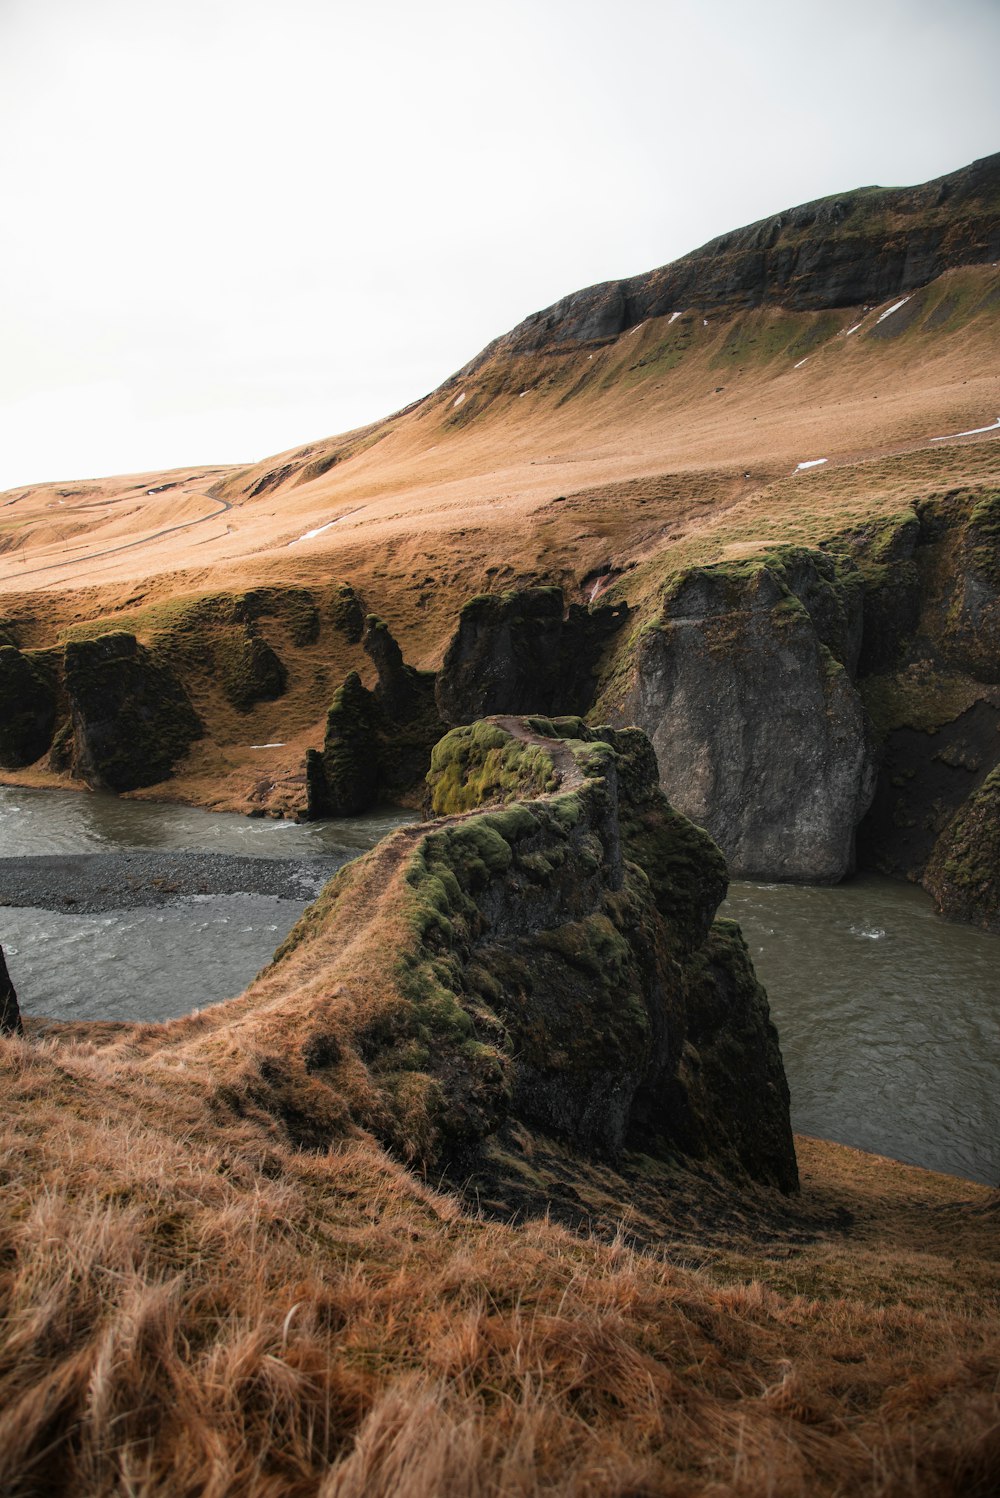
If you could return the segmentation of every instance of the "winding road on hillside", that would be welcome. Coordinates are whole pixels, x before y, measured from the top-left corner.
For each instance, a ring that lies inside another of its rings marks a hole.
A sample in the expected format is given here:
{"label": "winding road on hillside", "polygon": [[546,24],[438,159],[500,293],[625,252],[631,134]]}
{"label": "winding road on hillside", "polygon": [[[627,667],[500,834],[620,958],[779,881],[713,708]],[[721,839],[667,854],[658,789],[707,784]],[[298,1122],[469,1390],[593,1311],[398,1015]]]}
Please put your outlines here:
{"label": "winding road on hillside", "polygon": [[134,541],[92,552],[80,557],[66,558],[61,561],[25,570],[16,575],[20,577],[30,577],[41,573],[92,561],[139,547],[144,547],[166,535],[206,523],[233,509],[232,502],[219,499],[214,500],[209,496],[196,491],[180,494],[179,498],[202,498],[211,503],[217,503],[219,508],[202,517],[159,529]]}

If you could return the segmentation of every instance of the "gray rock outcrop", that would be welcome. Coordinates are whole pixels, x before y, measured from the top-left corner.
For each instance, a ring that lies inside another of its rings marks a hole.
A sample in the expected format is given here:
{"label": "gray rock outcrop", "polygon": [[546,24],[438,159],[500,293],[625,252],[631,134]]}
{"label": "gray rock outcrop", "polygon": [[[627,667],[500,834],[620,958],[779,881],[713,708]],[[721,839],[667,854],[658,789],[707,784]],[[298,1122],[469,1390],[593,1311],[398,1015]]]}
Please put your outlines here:
{"label": "gray rock outcrop", "polygon": [[585,288],[532,315],[488,346],[457,375],[463,379],[491,360],[611,339],[644,321],[690,307],[738,309],[778,304],[799,310],[876,304],[924,285],[952,267],[996,262],[1000,255],[1000,153],[925,184],[899,188],[863,188],[804,204],[725,234],[669,264],[646,273]]}
{"label": "gray rock outcrop", "polygon": [[[310,1006],[298,1056],[261,1060],[252,1034],[244,1047],[258,1056],[231,1107],[260,1109],[308,1148],[326,1148],[345,1101],[403,1159],[461,1180],[511,1146],[510,1129],[534,1129],[589,1157],[613,1161],[630,1149],[665,1161],[683,1155],[790,1192],[798,1185],[787,1087],[767,1001],[735,924],[714,919],[727,885],[725,862],[707,834],[673,811],[660,789],[652,746],[638,730],[589,729],[580,719],[496,718],[453,730],[436,748],[429,782],[433,803],[462,806],[463,812],[407,829],[340,872],[276,955],[272,982],[297,992],[301,972],[316,970],[307,946],[340,929],[351,909],[351,963],[374,941],[388,981],[360,1004],[338,995],[336,957],[325,970],[326,1023],[320,1034],[318,1008]],[[359,886],[367,891],[360,909],[353,904]]]}
{"label": "gray rock outcrop", "polygon": [[803,549],[782,548],[762,558],[688,571],[668,586],[658,623],[639,638],[630,686],[619,719],[642,727],[655,745],[664,791],[681,812],[710,831],[739,877],[836,882],[853,868],[855,829],[870,804],[876,773],[874,740],[868,717],[851,677],[861,644],[861,578],[852,562]]}

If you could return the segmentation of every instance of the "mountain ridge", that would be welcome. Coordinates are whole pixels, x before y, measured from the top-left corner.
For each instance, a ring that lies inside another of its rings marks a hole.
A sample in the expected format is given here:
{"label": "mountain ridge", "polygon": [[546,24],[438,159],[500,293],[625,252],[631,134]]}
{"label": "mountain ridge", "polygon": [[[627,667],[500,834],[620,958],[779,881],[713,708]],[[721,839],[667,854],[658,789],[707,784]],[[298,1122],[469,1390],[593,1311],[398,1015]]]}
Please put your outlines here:
{"label": "mountain ridge", "polygon": [[[496,338],[443,385],[474,372],[495,355],[534,352],[555,345],[589,343],[615,337],[645,320],[694,307],[705,310],[721,306],[744,310],[774,302],[798,311],[876,303],[926,284],[948,269],[1000,259],[1000,152],[928,182],[902,188],[864,187],[800,204],[720,235],[673,261],[649,271],[583,288],[528,316],[507,333]],[[919,214],[925,221],[925,239],[916,246],[900,242],[907,235],[901,224]],[[825,258],[807,232],[815,226],[834,231],[824,241],[835,249]],[[982,212],[956,221],[955,206],[982,204]],[[947,213],[935,213],[947,203]],[[711,272],[722,269],[721,280]]]}

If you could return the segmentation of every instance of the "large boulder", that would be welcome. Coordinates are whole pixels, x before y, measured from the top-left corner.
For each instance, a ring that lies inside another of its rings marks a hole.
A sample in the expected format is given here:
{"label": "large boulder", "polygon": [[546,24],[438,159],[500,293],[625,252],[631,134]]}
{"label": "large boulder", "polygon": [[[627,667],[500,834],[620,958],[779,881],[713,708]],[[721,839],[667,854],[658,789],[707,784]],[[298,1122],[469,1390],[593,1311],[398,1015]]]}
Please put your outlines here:
{"label": "large boulder", "polygon": [[760,558],[687,571],[667,586],[659,621],[638,638],[631,682],[621,707],[621,718],[641,726],[655,745],[664,791],[682,813],[711,832],[737,876],[824,882],[838,881],[853,868],[855,830],[871,799],[876,773],[872,727],[850,676],[861,644],[861,583],[852,562],[803,549],[784,549]]}
{"label": "large boulder", "polygon": [[389,1141],[406,1152],[416,1134],[427,1159],[453,1163],[515,1119],[592,1155],[610,1158],[629,1148],[667,1159],[679,1152],[790,1191],[797,1183],[784,1072],[768,1006],[736,927],[713,921],[727,884],[724,859],[709,837],[672,810],[659,788],[654,755],[646,737],[636,730],[589,729],[578,719],[530,719],[521,724],[481,723],[453,731],[435,753],[432,794],[465,786],[467,807],[483,796],[495,809],[431,825],[413,850],[406,880],[413,909],[403,912],[413,943],[399,958],[400,984],[408,1002],[370,1025],[360,1043],[392,1120],[400,1095],[433,1099],[432,1114],[415,1130],[413,1116],[385,1124]]}
{"label": "large boulder", "polygon": [[113,632],[91,640],[70,642],[65,650],[65,684],[72,715],[74,742],[73,772],[91,785],[122,792],[157,783],[167,778],[201,732],[201,724],[181,683],[171,670],[127,632]]}

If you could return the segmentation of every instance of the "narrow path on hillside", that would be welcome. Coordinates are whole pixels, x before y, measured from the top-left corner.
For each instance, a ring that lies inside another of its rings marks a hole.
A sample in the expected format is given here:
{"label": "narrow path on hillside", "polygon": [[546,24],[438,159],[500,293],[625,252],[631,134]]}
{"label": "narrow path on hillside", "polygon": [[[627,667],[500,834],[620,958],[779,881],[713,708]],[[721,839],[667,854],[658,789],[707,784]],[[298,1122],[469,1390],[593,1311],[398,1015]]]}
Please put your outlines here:
{"label": "narrow path on hillside", "polygon": [[524,719],[512,716],[493,716],[490,720],[520,742],[541,747],[549,754],[560,776],[560,792],[578,788],[585,778],[574,756],[563,741],[551,739],[528,728]]}

